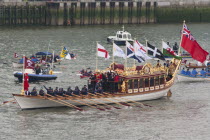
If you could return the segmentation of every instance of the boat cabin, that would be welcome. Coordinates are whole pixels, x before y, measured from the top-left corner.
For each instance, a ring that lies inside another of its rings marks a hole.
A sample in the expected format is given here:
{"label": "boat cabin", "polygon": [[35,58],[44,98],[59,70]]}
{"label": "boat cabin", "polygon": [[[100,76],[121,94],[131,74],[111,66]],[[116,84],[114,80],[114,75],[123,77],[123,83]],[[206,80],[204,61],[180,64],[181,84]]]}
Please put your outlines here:
{"label": "boat cabin", "polygon": [[119,92],[128,93],[136,93],[147,92],[156,90],[163,89],[166,82],[166,73],[164,72],[156,72],[151,75],[152,74],[142,75],[136,75],[121,77],[121,81],[124,81],[122,82],[121,91]]}
{"label": "boat cabin", "polygon": [[126,31],[117,31],[116,35],[117,39],[126,40],[132,40],[131,35],[131,34]]}

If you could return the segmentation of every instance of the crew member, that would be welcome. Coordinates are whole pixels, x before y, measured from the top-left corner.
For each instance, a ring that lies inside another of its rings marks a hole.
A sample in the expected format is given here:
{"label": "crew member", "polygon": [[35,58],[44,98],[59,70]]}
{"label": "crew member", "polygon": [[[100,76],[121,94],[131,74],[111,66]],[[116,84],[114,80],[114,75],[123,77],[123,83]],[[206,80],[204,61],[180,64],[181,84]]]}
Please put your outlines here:
{"label": "crew member", "polygon": [[87,95],[88,94],[88,90],[86,85],[85,84],[81,91],[82,96],[83,95]]}
{"label": "crew member", "polygon": [[183,68],[181,72],[181,74],[185,75],[186,73],[185,69]]}
{"label": "crew member", "polygon": [[189,67],[186,72],[186,75],[190,76],[191,74],[190,70],[189,72]]}
{"label": "crew member", "polygon": [[195,77],[197,76],[198,72],[197,72],[195,67],[192,71],[192,76]]}
{"label": "crew member", "polygon": [[206,72],[203,68],[200,72],[201,76],[206,77]]}

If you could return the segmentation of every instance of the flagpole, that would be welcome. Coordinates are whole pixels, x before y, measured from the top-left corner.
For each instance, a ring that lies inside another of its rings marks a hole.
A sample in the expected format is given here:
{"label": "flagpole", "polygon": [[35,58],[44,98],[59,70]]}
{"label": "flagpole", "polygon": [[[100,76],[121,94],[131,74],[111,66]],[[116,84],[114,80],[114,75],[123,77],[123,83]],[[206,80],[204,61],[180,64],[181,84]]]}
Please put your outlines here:
{"label": "flagpole", "polygon": [[126,57],[125,60],[125,65],[124,70],[128,69],[127,68],[127,42],[126,40],[125,50],[126,54],[125,52]]}
{"label": "flagpole", "polygon": [[[133,42],[134,52],[134,56],[136,52],[136,47],[134,46],[135,40],[136,42],[136,38],[134,38],[134,43]],[[134,68],[136,66],[135,63],[135,58],[134,61]]]}
{"label": "flagpole", "polygon": [[22,88],[21,95],[24,95],[24,73],[25,61],[25,55],[23,55],[23,69],[22,76],[23,74],[22,78],[23,76],[22,83]]}
{"label": "flagpole", "polygon": [[98,56],[97,58],[98,52],[98,41],[96,41],[96,70],[94,71],[97,71],[98,67]]}
{"label": "flagpole", "polygon": [[184,35],[182,35],[184,27],[185,21],[184,19],[183,24],[183,26],[181,32],[181,38],[179,47],[178,54],[180,57],[181,53],[181,48],[182,36]]}
{"label": "flagpole", "polygon": [[112,47],[113,51],[113,61],[112,59],[113,63],[113,66],[112,67],[114,71],[114,40],[113,42],[113,47],[112,45],[113,49]]}

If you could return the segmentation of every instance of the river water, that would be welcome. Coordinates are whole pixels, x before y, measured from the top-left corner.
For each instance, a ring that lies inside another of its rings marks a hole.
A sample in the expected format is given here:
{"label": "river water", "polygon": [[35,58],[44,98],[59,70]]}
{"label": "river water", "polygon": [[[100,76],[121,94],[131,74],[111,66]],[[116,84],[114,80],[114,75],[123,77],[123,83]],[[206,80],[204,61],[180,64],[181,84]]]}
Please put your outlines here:
{"label": "river water", "polygon": [[[106,111],[102,111],[87,107],[81,107],[85,110],[84,112],[76,111],[71,108],[56,108],[48,109],[26,110],[22,111],[17,104],[13,103],[6,104],[0,107],[0,139],[4,140],[29,139],[33,140],[48,139],[54,140],[58,139],[62,140],[66,139],[73,140],[152,140],[210,140],[210,86],[210,81],[205,82],[178,82],[173,86],[171,90],[173,94],[170,99],[164,98],[156,100],[144,102],[152,106],[143,108],[133,107],[126,107],[120,106],[122,109],[114,109]],[[14,71],[21,71],[12,67],[12,61],[15,61],[12,54],[17,53],[19,56],[24,55],[28,56],[39,51],[54,51],[58,54],[63,45],[78,55],[77,60],[63,61],[61,65],[56,65],[56,71],[63,71],[58,76],[57,80],[30,84],[30,90],[35,86],[39,89],[44,85],[55,88],[56,86],[65,88],[78,85],[80,88],[87,83],[85,79],[81,80],[77,74],[80,69],[89,67],[95,70],[95,60],[96,40],[102,45],[111,53],[112,47],[106,43],[107,36],[114,35],[116,31],[121,29],[121,25],[107,25],[103,26],[86,26],[64,27],[49,27],[45,26],[41,27],[0,27],[0,87],[1,91],[0,96],[0,102],[12,100],[12,93],[20,93],[21,88],[21,84],[16,83],[13,74]],[[180,41],[180,36],[181,24],[151,24],[147,25],[125,25],[125,30],[129,31],[133,37],[138,39],[144,45],[146,38],[152,44],[161,49],[161,40],[168,41],[173,44]],[[197,40],[203,48],[210,50],[210,32],[209,28],[210,24],[188,24],[188,26]],[[112,61],[111,59],[106,61],[102,58],[98,58],[99,66],[100,70],[106,68]],[[123,63],[122,58],[115,58],[116,62]],[[133,66],[133,60],[128,60],[129,65]]]}

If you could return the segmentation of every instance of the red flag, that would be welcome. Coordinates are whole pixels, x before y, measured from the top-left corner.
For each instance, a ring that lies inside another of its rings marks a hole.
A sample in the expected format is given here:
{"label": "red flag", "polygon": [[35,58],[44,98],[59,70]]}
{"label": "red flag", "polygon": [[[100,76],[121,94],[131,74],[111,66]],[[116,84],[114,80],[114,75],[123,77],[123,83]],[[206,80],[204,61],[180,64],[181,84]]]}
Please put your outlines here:
{"label": "red flag", "polygon": [[23,81],[24,87],[24,91],[28,91],[29,85],[28,81],[29,81],[28,73],[25,73],[24,76],[24,83]]}
{"label": "red flag", "polygon": [[16,53],[14,53],[14,58],[18,58],[18,54]]}
{"label": "red flag", "polygon": [[193,36],[192,35],[190,31],[187,27],[186,24],[184,24],[182,34],[181,46],[188,52],[191,54],[192,58],[196,60],[201,62],[202,64],[206,59],[206,58],[209,53],[203,49],[202,48],[197,42]]}
{"label": "red flag", "polygon": [[24,65],[25,63],[25,69],[34,69],[35,65],[35,63],[26,57],[25,58],[24,57],[25,61]]}

